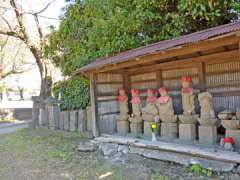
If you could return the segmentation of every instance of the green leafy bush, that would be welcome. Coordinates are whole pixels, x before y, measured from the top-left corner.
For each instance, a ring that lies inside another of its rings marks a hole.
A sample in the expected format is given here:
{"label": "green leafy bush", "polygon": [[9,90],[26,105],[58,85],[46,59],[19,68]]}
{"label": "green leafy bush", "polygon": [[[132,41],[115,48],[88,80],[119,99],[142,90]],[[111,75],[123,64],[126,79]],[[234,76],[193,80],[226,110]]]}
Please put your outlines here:
{"label": "green leafy bush", "polygon": [[61,110],[68,110],[85,109],[87,105],[88,106],[90,101],[90,97],[89,92],[90,92],[89,87],[89,80],[83,77],[72,77],[67,80],[61,81],[54,84],[53,89],[54,96],[64,102],[61,105]]}

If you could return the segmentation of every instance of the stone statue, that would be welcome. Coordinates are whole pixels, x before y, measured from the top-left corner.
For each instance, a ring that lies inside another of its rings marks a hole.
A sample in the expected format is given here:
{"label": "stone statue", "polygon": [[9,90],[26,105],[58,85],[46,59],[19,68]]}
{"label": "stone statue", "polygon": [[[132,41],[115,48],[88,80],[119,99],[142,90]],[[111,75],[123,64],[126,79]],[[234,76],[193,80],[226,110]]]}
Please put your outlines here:
{"label": "stone statue", "polygon": [[131,101],[132,107],[132,113],[130,117],[129,118],[131,133],[132,135],[136,136],[141,133],[142,133],[142,125],[141,108],[141,103],[140,94],[139,90],[135,89],[132,89],[131,92],[132,97]]}
{"label": "stone statue", "polygon": [[[158,127],[159,127],[157,123],[159,122],[158,110],[156,105],[157,99],[155,95],[155,91],[151,89],[148,89],[147,92],[147,96],[146,105],[143,109],[142,107],[142,118],[144,121],[144,135],[147,136],[152,136],[150,135],[154,134],[153,138],[154,137],[158,134]],[[156,128],[152,129],[153,124],[157,125],[156,126]],[[153,132],[153,131],[154,129],[154,133]]]}
{"label": "stone statue", "polygon": [[118,117],[117,118],[117,132],[122,135],[126,135],[129,131],[129,126],[128,117],[129,119],[128,111],[129,113],[128,104],[128,97],[124,89],[120,88],[122,89],[119,89],[118,94],[119,92],[118,99],[120,111],[120,113]]}
{"label": "stone statue", "polygon": [[188,76],[183,76],[181,80],[182,80],[182,94],[181,92],[182,98],[182,102],[183,114],[189,115],[194,114],[195,114],[195,106],[194,101],[195,97],[193,93],[193,88],[191,86],[192,82],[192,78]]}
{"label": "stone statue", "polygon": [[201,107],[201,114],[199,119],[199,123],[202,125],[212,126],[216,125],[216,123],[218,120],[215,115],[215,112],[213,106],[213,100],[212,95],[208,92],[203,92],[198,95],[198,99]]}
{"label": "stone statue", "polygon": [[156,104],[157,98],[156,98],[154,90],[150,89],[148,89],[147,92],[147,100],[146,104],[147,103],[145,107],[143,108],[142,109],[142,114],[143,120],[148,121],[152,121],[153,123],[155,116],[158,116],[158,110]]}
{"label": "stone statue", "polygon": [[196,125],[198,121],[198,115],[195,114],[195,106],[194,101],[195,97],[193,92],[193,88],[191,87],[192,83],[192,78],[189,76],[184,76],[181,78],[182,84],[182,88],[181,92],[182,98],[182,105],[183,113],[182,115],[178,115],[178,118],[180,122],[179,127],[179,138],[180,140],[189,141],[194,141],[196,138],[196,133],[197,135],[196,129]]}
{"label": "stone statue", "polygon": [[131,101],[132,107],[132,115],[130,116],[140,116],[141,114],[141,100],[139,94],[139,90],[135,89],[132,89],[131,91],[132,97]]}
{"label": "stone statue", "polygon": [[120,110],[120,111],[119,119],[127,119],[128,117],[128,110],[129,112],[128,105],[128,95],[127,97],[126,93],[124,89],[119,89],[119,94],[118,99]]}
{"label": "stone statue", "polygon": [[164,87],[160,87],[162,88],[159,88],[160,97],[158,98],[157,105],[159,113],[160,118],[162,122],[176,122],[177,120],[177,116],[174,115],[174,112],[172,99],[168,94],[167,89]]}

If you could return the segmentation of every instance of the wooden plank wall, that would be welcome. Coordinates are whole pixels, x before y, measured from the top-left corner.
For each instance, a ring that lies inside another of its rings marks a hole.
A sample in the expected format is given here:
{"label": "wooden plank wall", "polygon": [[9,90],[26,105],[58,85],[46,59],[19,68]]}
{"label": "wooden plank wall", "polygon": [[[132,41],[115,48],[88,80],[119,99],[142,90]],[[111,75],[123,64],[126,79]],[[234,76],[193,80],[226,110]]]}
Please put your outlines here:
{"label": "wooden plank wall", "polygon": [[99,128],[101,133],[108,133],[112,134],[112,133],[116,132],[116,117],[119,112],[119,106],[117,100],[117,95],[118,89],[123,87],[123,79],[122,75],[116,74],[111,74],[101,73],[97,75],[97,101]]}
{"label": "wooden plank wall", "polygon": [[[225,109],[235,109],[236,107],[240,107],[240,59],[228,60],[229,61],[224,60],[218,61],[214,58],[213,61],[195,62],[190,65],[185,66],[183,63],[182,66],[174,67],[169,66],[168,68],[160,69],[150,72],[138,74],[129,74],[128,83],[124,83],[123,75],[119,74],[98,74],[97,79],[97,103],[99,127],[101,133],[112,133],[116,132],[116,117],[119,112],[119,108],[117,100],[117,90],[122,87],[127,87],[140,89],[143,107],[145,105],[146,95],[146,91],[148,88],[157,89],[162,86],[166,86],[169,91],[169,93],[173,98],[175,114],[182,114],[181,97],[180,95],[181,91],[181,77],[185,75],[191,76],[193,80],[193,84],[196,95],[201,91],[199,90],[207,90],[213,94],[215,111],[219,112]],[[200,109],[196,96],[196,112],[199,113]]]}
{"label": "wooden plank wall", "polygon": [[240,107],[240,61],[232,61],[228,62],[211,64],[206,64],[206,85],[207,91],[211,92],[214,96],[214,106],[217,112],[221,111],[225,109],[235,109],[236,107]]}

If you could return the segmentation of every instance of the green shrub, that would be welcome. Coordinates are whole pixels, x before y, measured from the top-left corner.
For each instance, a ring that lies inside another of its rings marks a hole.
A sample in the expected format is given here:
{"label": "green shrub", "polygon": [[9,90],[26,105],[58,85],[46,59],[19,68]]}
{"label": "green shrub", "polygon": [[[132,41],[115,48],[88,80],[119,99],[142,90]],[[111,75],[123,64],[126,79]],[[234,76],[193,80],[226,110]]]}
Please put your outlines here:
{"label": "green shrub", "polygon": [[55,83],[53,87],[53,92],[55,97],[59,99],[64,102],[61,105],[61,110],[70,110],[85,109],[87,105],[88,106],[90,101],[90,97],[89,82],[87,78],[81,77],[71,77],[69,79]]}

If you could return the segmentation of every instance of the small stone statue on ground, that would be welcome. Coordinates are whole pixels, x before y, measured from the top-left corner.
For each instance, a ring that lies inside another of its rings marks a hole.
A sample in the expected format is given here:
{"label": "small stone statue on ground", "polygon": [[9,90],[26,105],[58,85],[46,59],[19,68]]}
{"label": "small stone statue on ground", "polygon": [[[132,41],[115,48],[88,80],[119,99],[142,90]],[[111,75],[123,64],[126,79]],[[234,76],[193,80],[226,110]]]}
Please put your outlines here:
{"label": "small stone statue on ground", "polygon": [[129,113],[128,104],[128,97],[124,89],[120,88],[122,89],[119,89],[118,102],[119,102],[120,112],[119,116],[117,118],[117,132],[122,135],[126,135],[129,131],[129,126],[128,117],[129,119],[128,111]]}
{"label": "small stone statue on ground", "polygon": [[158,99],[157,104],[159,112],[159,115],[162,122],[175,122],[177,121],[177,117],[174,114],[173,104],[172,99],[168,94],[167,89],[164,87],[160,87],[162,88],[159,88],[160,97]]}
{"label": "small stone statue on ground", "polygon": [[145,107],[143,108],[142,109],[142,116],[144,121],[150,121],[154,122],[154,119],[157,115],[158,117],[158,110],[156,104],[157,98],[156,98],[154,90],[150,89],[148,89],[147,92],[147,100],[146,104],[147,103]]}
{"label": "small stone statue on ground", "polygon": [[198,99],[201,107],[201,115],[199,119],[199,123],[202,125],[208,126],[212,126],[216,125],[216,124],[218,120],[215,115],[215,112],[213,106],[213,100],[212,95],[208,92],[203,92],[198,95]]}
{"label": "small stone statue on ground", "polygon": [[119,88],[119,94],[118,99],[120,110],[119,120],[120,119],[127,119],[128,117],[128,110],[129,112],[128,105],[128,96],[126,94],[125,90],[121,88],[120,90]]}
{"label": "small stone statue on ground", "polygon": [[131,101],[132,107],[132,115],[131,115],[132,117],[136,116],[138,116],[136,117],[141,116],[141,101],[139,93],[140,95],[140,93],[138,89],[132,89],[131,91],[132,97]]}
{"label": "small stone statue on ground", "polygon": [[182,102],[183,114],[190,115],[195,114],[195,106],[194,101],[195,97],[193,93],[193,88],[191,86],[192,82],[192,78],[189,76],[183,76],[181,80],[182,80]]}
{"label": "small stone statue on ground", "polygon": [[139,90],[135,89],[132,89],[131,92],[132,97],[131,101],[132,107],[132,113],[130,117],[129,118],[131,133],[132,135],[136,136],[141,133],[142,133],[142,125],[141,108],[141,103],[140,94]]}

